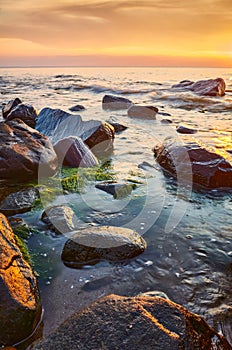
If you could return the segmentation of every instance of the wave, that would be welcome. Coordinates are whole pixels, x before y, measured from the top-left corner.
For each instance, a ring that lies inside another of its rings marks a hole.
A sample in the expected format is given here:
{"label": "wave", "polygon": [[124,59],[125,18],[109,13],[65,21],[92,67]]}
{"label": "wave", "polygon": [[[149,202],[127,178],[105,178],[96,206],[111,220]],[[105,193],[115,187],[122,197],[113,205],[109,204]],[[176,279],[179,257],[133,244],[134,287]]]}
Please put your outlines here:
{"label": "wave", "polygon": [[158,101],[167,102],[171,107],[175,108],[179,108],[189,110],[195,109],[199,110],[200,109],[204,111],[217,112],[229,111],[232,110],[232,99],[228,98],[209,97],[196,95],[189,92],[181,93],[171,93],[167,91],[165,92],[158,92],[152,96],[153,101]]}

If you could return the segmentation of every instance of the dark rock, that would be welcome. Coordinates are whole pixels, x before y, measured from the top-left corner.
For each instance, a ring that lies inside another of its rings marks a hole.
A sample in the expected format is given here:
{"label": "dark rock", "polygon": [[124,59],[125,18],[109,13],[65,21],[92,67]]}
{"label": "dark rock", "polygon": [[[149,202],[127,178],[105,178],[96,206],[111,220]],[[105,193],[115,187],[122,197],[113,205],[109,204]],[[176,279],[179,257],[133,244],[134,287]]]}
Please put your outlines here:
{"label": "dark rock", "polygon": [[21,253],[15,242],[14,234],[6,218],[0,212],[0,326],[0,346],[8,345],[12,345],[28,337],[33,331],[40,320],[42,310],[37,282],[32,270],[28,264],[23,258]]}
{"label": "dark rock", "polygon": [[72,209],[66,206],[62,205],[56,205],[58,206],[53,206],[48,208],[44,211],[42,215],[41,220],[48,225],[49,229],[59,234],[67,233],[68,232],[73,231],[75,226],[73,220],[74,215],[75,215]]}
{"label": "dark rock", "polygon": [[190,128],[187,127],[182,125],[178,125],[180,126],[177,126],[176,130],[178,133],[185,134],[193,134],[197,133],[197,130]]}
{"label": "dark rock", "polygon": [[128,129],[128,127],[119,123],[116,121],[112,119],[108,120],[107,119],[107,123],[111,125],[114,129],[115,133],[119,133],[127,129]]}
{"label": "dark rock", "polygon": [[106,95],[103,97],[102,104],[103,109],[108,110],[115,110],[128,109],[131,105],[132,103],[133,102],[128,99],[122,97],[110,95]]}
{"label": "dark rock", "polygon": [[70,111],[74,112],[81,111],[85,110],[85,107],[81,105],[76,105],[74,106],[69,108]]}
{"label": "dark rock", "polygon": [[147,106],[133,105],[128,109],[128,113],[127,111],[129,117],[145,119],[156,119],[156,115],[159,109],[153,106]]}
{"label": "dark rock", "polygon": [[183,81],[178,84],[173,85],[172,88],[176,88],[181,89],[193,91],[195,93],[204,96],[224,96],[226,87],[225,81],[221,78],[215,78],[217,79],[202,80],[195,82],[193,82],[186,80]]}
{"label": "dark rock", "polygon": [[116,261],[123,261],[134,257],[142,253],[146,247],[146,243],[138,233],[132,230],[125,228],[106,226],[99,227],[92,227],[79,231],[74,232],[72,238],[67,241],[62,252],[62,259],[66,266],[76,268],[80,268],[84,265],[97,263],[101,260]]}
{"label": "dark rock", "polygon": [[113,182],[103,182],[95,185],[96,188],[106,192],[114,196],[115,199],[119,199],[124,198],[130,194],[131,194],[132,190],[136,188],[136,186],[135,184],[131,184],[123,183],[122,184]]}
{"label": "dark rock", "polygon": [[162,119],[161,122],[163,124],[171,124],[172,122],[172,120],[168,119]]}
{"label": "dark rock", "polygon": [[159,111],[158,114],[164,116],[171,116],[171,114],[170,113],[162,112]]}
{"label": "dark rock", "polygon": [[4,180],[17,182],[18,181],[24,182],[30,179],[38,179],[38,171],[40,176],[51,176],[56,172],[57,166],[57,157],[52,145],[46,136],[42,135],[37,131],[31,128],[19,119],[6,123],[0,122],[0,179]]}
{"label": "dark rock", "polygon": [[13,109],[18,105],[22,103],[22,102],[19,98],[15,98],[15,99],[10,101],[5,105],[4,106],[2,110],[2,114],[4,119],[6,119],[8,115],[12,110]]}
{"label": "dark rock", "polygon": [[6,119],[6,122],[11,121],[15,119],[21,119],[24,123],[28,125],[32,128],[35,128],[36,122],[37,113],[33,106],[21,103],[11,110]]}
{"label": "dark rock", "polygon": [[84,143],[81,138],[74,136],[70,136],[59,141],[54,145],[54,149],[57,155],[59,163],[69,167],[80,167],[84,168],[91,167],[98,165],[98,160],[91,151]]}
{"label": "dark rock", "polygon": [[224,158],[215,152],[197,143],[196,140],[190,140],[184,144],[184,145],[177,140],[173,139],[166,139],[162,145],[158,145],[154,149],[155,156],[157,161],[162,167],[166,171],[175,178],[180,178],[187,181],[192,180],[193,184],[208,190],[218,188],[232,188],[232,165]]}
{"label": "dark rock", "polygon": [[39,193],[37,189],[36,189],[32,187],[31,188],[27,188],[18,192],[9,194],[0,204],[0,212],[1,212],[7,216],[9,216],[30,211],[32,207],[35,202],[39,197]]}
{"label": "dark rock", "polygon": [[113,127],[106,123],[96,120],[82,121],[81,117],[77,115],[73,115],[58,109],[45,108],[40,111],[37,120],[36,129],[40,132],[48,136],[53,144],[62,139],[71,136],[77,136],[81,138],[88,146],[94,154],[100,155],[112,151],[113,145],[114,135],[114,131]]}
{"label": "dark rock", "polygon": [[230,350],[231,348],[225,338],[218,334],[199,316],[190,312],[183,307],[175,303],[160,297],[128,297],[113,295],[109,295],[94,303],[85,309],[74,314],[69,318],[52,334],[32,347],[33,350],[90,350],[97,349],[132,350],[185,350]]}

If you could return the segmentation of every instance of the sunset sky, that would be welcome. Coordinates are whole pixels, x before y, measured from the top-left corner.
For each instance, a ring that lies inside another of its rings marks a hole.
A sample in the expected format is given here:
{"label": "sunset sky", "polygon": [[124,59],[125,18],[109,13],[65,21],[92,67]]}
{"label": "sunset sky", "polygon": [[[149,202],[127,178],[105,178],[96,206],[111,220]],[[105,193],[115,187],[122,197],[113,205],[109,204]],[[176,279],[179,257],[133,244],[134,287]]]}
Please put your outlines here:
{"label": "sunset sky", "polygon": [[0,45],[1,49],[0,66],[57,65],[101,65],[194,66],[219,66],[232,67],[232,0],[75,0],[0,0]]}

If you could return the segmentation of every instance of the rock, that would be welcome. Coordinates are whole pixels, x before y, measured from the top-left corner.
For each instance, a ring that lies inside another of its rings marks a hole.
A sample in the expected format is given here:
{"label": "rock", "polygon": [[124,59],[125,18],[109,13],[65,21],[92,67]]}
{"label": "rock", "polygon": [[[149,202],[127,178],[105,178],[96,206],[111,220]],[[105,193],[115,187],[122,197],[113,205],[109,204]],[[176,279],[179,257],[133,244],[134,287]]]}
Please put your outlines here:
{"label": "rock", "polygon": [[164,116],[171,116],[171,114],[170,113],[162,112],[158,111],[158,114]]}
{"label": "rock", "polygon": [[85,110],[85,107],[81,105],[76,105],[74,106],[69,108],[70,111],[74,112],[81,111]]}
{"label": "rock", "polygon": [[40,320],[42,309],[37,281],[33,273],[31,268],[23,258],[21,253],[15,242],[14,234],[7,220],[4,215],[0,213],[0,323],[1,327],[0,336],[0,346],[12,345],[23,340],[31,334]]}
{"label": "rock", "polygon": [[10,111],[6,118],[6,122],[11,121],[15,119],[21,119],[24,123],[28,125],[32,128],[35,128],[36,122],[37,113],[33,106],[26,104],[20,103],[22,104],[19,104]]}
{"label": "rock", "polygon": [[19,98],[15,98],[15,99],[10,101],[3,107],[2,112],[3,118],[6,119],[8,115],[12,110],[13,109],[18,105],[22,103],[22,102]]}
{"label": "rock", "polygon": [[162,119],[161,122],[163,124],[171,124],[172,122],[172,120],[168,119]]}
{"label": "rock", "polygon": [[123,183],[109,182],[103,182],[95,185],[96,188],[106,192],[114,196],[115,199],[119,199],[124,198],[130,194],[131,194],[132,190],[136,188],[136,185],[134,184]]}
{"label": "rock", "polygon": [[115,110],[128,109],[131,105],[132,103],[133,102],[128,99],[122,97],[110,95],[106,95],[103,97],[102,104],[103,109],[108,110]]}
{"label": "rock", "polygon": [[19,182],[18,181],[24,182],[29,180],[38,178],[38,170],[41,176],[51,176],[56,172],[57,166],[57,157],[52,145],[46,136],[42,135],[37,131],[31,128],[19,119],[6,123],[0,122],[0,180]]}
{"label": "rock", "polygon": [[36,189],[32,187],[31,188],[27,188],[22,190],[18,192],[9,194],[0,204],[0,212],[1,212],[7,216],[9,216],[30,211],[33,206],[35,202],[39,197],[39,193],[37,189]]}
{"label": "rock", "polygon": [[141,297],[143,296],[131,297],[118,296],[113,294],[100,299],[83,310],[74,314],[63,323],[56,331],[40,342],[31,347],[34,350],[85,350],[101,349],[130,350],[167,350],[197,350],[204,349],[227,350],[232,349],[224,337],[218,334],[199,316],[190,312],[183,307],[175,303],[160,297]]}
{"label": "rock", "polygon": [[196,140],[189,139],[184,145],[177,140],[173,139],[166,139],[163,144],[156,146],[154,150],[156,160],[162,167],[166,171],[175,178],[180,177],[183,179],[190,179],[191,175],[190,170],[192,173],[192,180],[193,184],[204,189],[209,190],[219,188],[232,188],[232,165],[224,158],[218,154],[214,150],[208,149],[202,145],[197,143]]}
{"label": "rock", "polygon": [[153,106],[148,106],[132,105],[128,110],[127,112],[129,117],[145,119],[156,119],[156,113],[158,112],[158,108],[157,108]]}
{"label": "rock", "polygon": [[84,168],[93,167],[99,164],[97,159],[88,147],[84,143],[81,138],[74,136],[70,136],[59,141],[54,145],[54,149],[57,155],[59,163],[69,167],[80,167]]}
{"label": "rock", "polygon": [[178,84],[173,85],[172,88],[176,88],[181,89],[193,91],[195,93],[204,96],[224,96],[226,87],[225,81],[221,78],[215,78],[217,79],[202,80],[195,82],[193,82],[186,80],[183,81]]}
{"label": "rock", "polygon": [[108,226],[102,226],[98,227],[92,227],[74,232],[72,238],[67,241],[62,252],[62,259],[66,266],[76,268],[80,268],[84,265],[97,263],[101,260],[116,261],[123,261],[134,257],[142,253],[146,247],[146,243],[138,233],[130,229]]}
{"label": "rock", "polygon": [[184,134],[193,134],[197,133],[197,130],[190,128],[187,127],[182,125],[180,125],[176,127],[176,131],[179,133]]}
{"label": "rock", "polygon": [[111,125],[114,129],[115,133],[119,133],[127,129],[128,129],[128,127],[117,122],[111,119],[106,121],[108,122],[107,123]]}
{"label": "rock", "polygon": [[113,127],[106,123],[96,120],[82,121],[81,117],[77,115],[73,115],[58,109],[45,108],[40,111],[37,120],[36,129],[40,132],[48,136],[52,143],[54,144],[64,138],[71,136],[77,136],[81,138],[87,145],[92,151],[95,155],[104,154],[112,151],[113,145],[114,135],[114,131]]}
{"label": "rock", "polygon": [[73,220],[74,215],[75,215],[72,209],[66,206],[62,205],[58,205],[56,206],[48,207],[42,214],[41,220],[48,225],[49,229],[59,234],[67,233],[68,232],[73,231],[75,226]]}

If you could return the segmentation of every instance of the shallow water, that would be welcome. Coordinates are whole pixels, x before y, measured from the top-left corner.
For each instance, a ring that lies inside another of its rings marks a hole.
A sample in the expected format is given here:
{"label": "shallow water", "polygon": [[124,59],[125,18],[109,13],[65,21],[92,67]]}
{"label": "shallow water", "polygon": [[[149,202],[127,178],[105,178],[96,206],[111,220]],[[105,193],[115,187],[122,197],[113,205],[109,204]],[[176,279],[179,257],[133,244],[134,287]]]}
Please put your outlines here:
{"label": "shallow water", "polygon": [[[174,131],[177,125],[184,124],[198,130],[194,138],[210,146],[216,147],[218,151],[232,162],[232,154],[227,151],[232,150],[232,93],[228,92],[225,97],[219,98],[202,97],[186,92],[177,92],[170,89],[171,85],[185,79],[195,80],[221,77],[225,79],[228,91],[232,89],[232,69],[164,68],[38,68],[34,69],[0,69],[1,104],[15,97],[19,97],[25,102],[32,104],[39,110],[46,106],[67,110],[76,104],[83,104],[87,110],[78,113],[86,120],[91,119],[107,120],[112,116],[119,122],[128,126],[127,130],[116,136],[111,164],[117,174],[118,180],[131,179],[140,183],[131,195],[121,200],[114,200],[110,195],[95,189],[94,182],[90,182],[84,194],[58,195],[54,202],[70,205],[74,209],[80,227],[91,225],[108,225],[123,226],[136,229],[147,241],[148,247],[142,255],[124,264],[109,264],[104,262],[78,270],[65,267],[60,260],[60,253],[67,237],[54,238],[40,220],[41,211],[34,211],[21,215],[28,223],[40,231],[29,239],[30,251],[35,263],[35,268],[40,274],[39,280],[44,308],[44,335],[48,334],[70,314],[102,296],[111,293],[117,293],[123,295],[133,295],[150,290],[163,291],[172,300],[203,316],[206,320],[231,341],[232,327],[232,294],[231,290],[232,272],[232,247],[231,243],[232,225],[231,211],[232,207],[232,194],[214,191],[207,193],[197,193],[188,188],[177,187],[171,181],[166,179],[153,158],[152,147],[168,136],[184,137]],[[157,121],[141,120],[128,118],[126,111],[111,112],[102,110],[101,101],[104,94],[117,94],[128,98],[136,103],[154,105],[163,113],[167,113],[171,116],[157,115]],[[173,123],[168,125],[160,123],[163,118],[171,119]]]}

